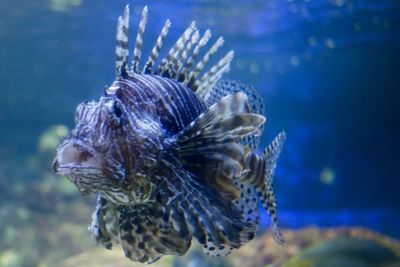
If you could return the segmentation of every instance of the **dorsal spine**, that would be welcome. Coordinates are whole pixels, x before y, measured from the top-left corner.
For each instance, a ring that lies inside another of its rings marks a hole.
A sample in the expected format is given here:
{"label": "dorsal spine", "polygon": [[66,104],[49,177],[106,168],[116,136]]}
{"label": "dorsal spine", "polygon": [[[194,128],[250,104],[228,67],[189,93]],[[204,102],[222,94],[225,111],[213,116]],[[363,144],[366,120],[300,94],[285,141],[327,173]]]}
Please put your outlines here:
{"label": "dorsal spine", "polygon": [[169,50],[166,57],[163,58],[157,66],[156,63],[163,44],[170,28],[171,24],[169,20],[166,21],[143,68],[140,67],[140,61],[143,45],[143,38],[148,18],[148,7],[144,6],[138,28],[132,59],[129,71],[128,70],[128,59],[129,55],[128,40],[129,18],[129,6],[126,6],[123,17],[119,17],[117,28],[116,61],[115,60],[117,78],[123,77],[127,75],[133,76],[140,73],[158,75],[164,77],[169,78],[181,83],[195,92],[202,99],[206,100],[211,89],[221,78],[223,74],[229,71],[229,66],[233,56],[233,51],[229,52],[225,57],[220,60],[199,78],[198,77],[212,57],[224,43],[224,39],[220,37],[203,56],[201,60],[196,63],[196,59],[201,52],[202,48],[206,45],[211,37],[211,33],[208,29],[201,38],[194,21],[193,21],[176,42]]}

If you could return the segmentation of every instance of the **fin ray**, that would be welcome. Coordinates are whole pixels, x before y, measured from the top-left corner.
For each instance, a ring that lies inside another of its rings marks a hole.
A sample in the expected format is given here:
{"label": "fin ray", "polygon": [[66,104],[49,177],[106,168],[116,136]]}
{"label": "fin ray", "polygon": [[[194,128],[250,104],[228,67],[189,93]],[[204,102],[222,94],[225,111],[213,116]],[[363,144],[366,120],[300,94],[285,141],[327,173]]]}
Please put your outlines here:
{"label": "fin ray", "polygon": [[170,193],[174,195],[168,206],[176,207],[182,215],[191,232],[202,245],[204,250],[216,256],[222,255],[226,255],[231,249],[238,248],[247,241],[248,232],[254,230],[254,226],[242,220],[239,212],[234,203],[222,197],[217,190],[210,188],[201,180],[183,168],[183,166],[179,167],[179,163],[172,160],[162,160],[165,164],[164,170],[170,170],[171,172],[168,176],[166,188],[168,188],[173,192],[181,191],[181,194]]}
{"label": "fin ray", "polygon": [[194,48],[185,65],[180,73],[178,80],[179,81],[185,83],[183,84],[187,83],[188,72],[189,72],[197,57],[199,53],[201,48],[206,45],[211,37],[211,32],[210,30],[206,30],[206,31],[201,38]]}
{"label": "fin ray", "polygon": [[197,87],[198,88],[196,92],[197,95],[201,98],[207,101],[207,99],[209,96],[210,92],[214,86],[217,81],[222,77],[222,75],[229,71],[231,61],[232,61],[234,55],[234,51],[231,51],[215,65],[206,73],[203,75],[201,79],[195,82],[195,87]]}
{"label": "fin ray", "polygon": [[261,156],[250,153],[246,159],[246,163],[247,167],[250,171],[238,179],[242,182],[249,183],[255,186],[257,192],[263,206],[270,216],[273,236],[277,243],[282,244],[285,242],[278,224],[276,202],[275,194],[273,188],[273,177],[277,160],[282,150],[285,138],[285,133],[281,131],[264,151]]}
{"label": "fin ray", "polygon": [[178,56],[178,61],[175,67],[174,74],[174,78],[179,81],[179,76],[183,65],[187,59],[190,51],[192,48],[194,44],[195,46],[198,42],[200,37],[199,36],[199,31],[197,30],[195,30],[191,37],[191,38],[187,43],[185,48],[182,52],[181,56],[179,58]]}
{"label": "fin ray", "polygon": [[156,60],[161,49],[164,41],[168,33],[171,24],[170,20],[167,20],[164,25],[158,37],[154,46],[151,51],[151,53],[146,63],[145,64],[143,71],[145,74],[152,73],[152,71],[151,70]]}
{"label": "fin ray", "polygon": [[129,71],[128,70],[128,61],[129,55],[128,42],[129,14],[129,4],[125,9],[123,17],[119,18],[117,26],[116,47],[116,58],[115,62],[117,79],[128,74],[132,76],[140,73],[160,75],[160,76],[170,78],[181,83],[194,91],[200,88],[200,94],[207,97],[210,90],[218,81],[224,73],[229,72],[229,65],[234,53],[230,52],[198,80],[197,77],[211,58],[217,51],[224,41],[222,37],[217,40],[205,54],[201,60],[196,63],[196,59],[202,47],[206,45],[212,35],[208,29],[201,38],[194,21],[189,26],[170,49],[167,54],[155,68],[155,71],[152,70],[158,57],[171,24],[169,20],[166,21],[157,39],[143,68],[140,67],[140,60],[142,52],[145,28],[148,20],[148,9],[146,5],[143,9],[139,24]]}
{"label": "fin ray", "polygon": [[263,156],[266,161],[266,169],[265,184],[264,182],[265,189],[261,192],[262,198],[262,202],[264,207],[267,211],[271,219],[273,236],[276,242],[280,244],[286,243],[285,241],[279,227],[277,216],[276,199],[275,194],[273,188],[273,178],[275,171],[277,160],[282,150],[284,142],[286,138],[285,132],[280,132],[275,138],[269,146],[263,151]]}
{"label": "fin ray", "polygon": [[158,74],[162,76],[167,75],[168,75],[168,77],[174,76],[172,74],[173,69],[171,69],[176,63],[177,58],[179,54],[185,46],[185,44],[195,30],[195,21],[193,21],[180,37],[178,39],[175,44],[169,51],[167,57],[163,58],[158,68]]}
{"label": "fin ray", "polygon": [[187,86],[191,88],[195,91],[197,90],[197,87],[194,87],[195,82],[198,75],[202,70],[211,57],[214,55],[223,44],[225,40],[221,37],[220,37],[207,52],[203,57],[201,61],[197,63],[194,69],[188,75],[188,76],[184,82]]}
{"label": "fin ray", "polygon": [[[249,108],[249,112],[264,115],[264,102],[262,98],[255,88],[249,85],[242,83],[238,81],[230,80],[220,80],[212,87],[206,100],[209,106],[210,106],[219,101],[221,98],[233,93],[241,92],[247,95],[248,99]],[[260,136],[254,135],[249,135],[241,139],[240,142],[241,144],[248,145],[252,150],[256,150],[258,148]],[[259,134],[261,135],[264,127],[263,124],[259,129]]]}
{"label": "fin ray", "polygon": [[189,133],[198,131],[202,127],[207,124],[207,125],[212,123],[224,117],[229,115],[243,113],[248,111],[246,104],[247,100],[247,96],[241,93],[237,93],[229,95],[223,98],[218,102],[212,105],[195,120],[188,125],[177,137],[183,136]]}
{"label": "fin ray", "polygon": [[116,45],[115,56],[116,56],[115,60],[116,74],[117,77],[121,77],[125,73],[127,72],[128,59],[129,55],[128,39],[129,19],[129,5],[126,5],[124,12],[123,17],[119,16],[117,26]]}
{"label": "fin ray", "polygon": [[135,45],[133,53],[133,58],[131,64],[131,72],[134,73],[139,73],[139,67],[143,44],[143,39],[146,23],[147,25],[148,15],[148,9],[146,5],[142,10],[142,14],[141,19],[139,23],[138,30],[136,38]]}
{"label": "fin ray", "polygon": [[179,232],[175,230],[170,222],[170,210],[164,209],[158,204],[149,202],[135,205],[131,207],[127,206],[122,208],[120,222],[121,243],[126,256],[132,260],[149,264],[157,260],[164,255],[181,255],[185,253],[190,246],[191,236],[188,231],[183,237]]}

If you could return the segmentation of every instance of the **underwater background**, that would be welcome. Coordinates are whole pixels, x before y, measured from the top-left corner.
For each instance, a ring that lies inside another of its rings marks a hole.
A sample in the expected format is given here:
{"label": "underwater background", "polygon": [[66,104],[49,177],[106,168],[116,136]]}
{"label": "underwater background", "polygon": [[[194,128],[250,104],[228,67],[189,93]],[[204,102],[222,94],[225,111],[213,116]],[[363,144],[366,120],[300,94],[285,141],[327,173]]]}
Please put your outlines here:
{"label": "underwater background", "polygon": [[[265,147],[279,131],[286,130],[287,141],[278,163],[275,179],[280,225],[299,240],[309,235],[289,232],[325,228],[335,233],[335,229],[367,229],[393,245],[395,253],[399,258],[400,217],[400,2],[395,0],[248,0],[165,0],[143,1],[37,0],[0,0],[0,266],[91,266],[87,262],[68,265],[64,260],[73,256],[97,251],[87,231],[95,197],[82,197],[77,190],[66,178],[55,176],[50,167],[59,141],[73,125],[74,112],[77,105],[84,100],[96,100],[101,96],[106,85],[115,80],[114,56],[116,20],[128,2],[135,14],[131,21],[133,36],[144,4],[149,6],[149,18],[144,39],[144,55],[148,53],[165,20],[171,18],[172,26],[165,47],[171,46],[193,19],[201,31],[211,28],[214,40],[221,35],[226,39],[221,53],[234,49],[235,55],[228,78],[241,80],[256,87],[265,99],[267,122],[261,146]],[[205,263],[208,259],[199,257],[186,264],[174,258],[170,266],[237,266],[232,263],[217,261]],[[138,266],[126,259],[120,250],[114,249],[120,256],[121,265],[92,265],[99,266]],[[265,266],[274,259],[266,258],[263,262],[240,266]],[[352,266],[400,266],[398,261],[390,265],[347,265]],[[269,222],[264,212],[263,227],[267,231]],[[98,250],[96,255],[102,255],[107,250]]]}

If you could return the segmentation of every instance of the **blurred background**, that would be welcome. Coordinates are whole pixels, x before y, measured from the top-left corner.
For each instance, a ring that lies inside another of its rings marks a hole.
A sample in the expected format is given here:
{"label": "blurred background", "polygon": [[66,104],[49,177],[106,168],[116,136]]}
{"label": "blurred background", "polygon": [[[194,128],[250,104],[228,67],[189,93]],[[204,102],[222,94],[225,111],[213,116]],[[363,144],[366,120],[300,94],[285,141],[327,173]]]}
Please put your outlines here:
{"label": "blurred background", "polygon": [[[114,81],[114,55],[116,20],[128,2],[132,8],[131,36],[134,36],[143,5],[149,5],[149,18],[144,41],[144,58],[148,54],[165,20],[171,18],[172,26],[165,47],[172,45],[193,19],[200,30],[212,29],[214,41],[220,34],[226,39],[221,54],[233,49],[236,57],[227,76],[254,85],[265,98],[267,122],[261,146],[266,146],[279,131],[286,130],[287,142],[278,164],[275,180],[281,226],[299,239],[303,228],[318,232],[318,238],[334,235],[336,229],[347,229],[346,235],[354,235],[353,227],[362,227],[378,235],[375,241],[388,237],[395,243],[400,236],[400,109],[400,2],[396,0],[267,0],[163,0],[143,1],[37,0],[0,0],[0,266],[64,266],[64,259],[96,249],[87,232],[95,198],[80,196],[76,188],[64,178],[53,175],[50,165],[58,142],[73,125],[74,110],[81,101],[98,99],[106,86]],[[265,266],[274,260],[267,257],[262,263],[251,263],[247,266]],[[116,250],[120,259],[132,266],[120,250]],[[263,228],[268,229],[269,219],[263,216]],[[187,266],[179,260],[173,259],[175,266]],[[90,266],[74,262],[74,266]],[[297,251],[287,252],[288,258]]]}

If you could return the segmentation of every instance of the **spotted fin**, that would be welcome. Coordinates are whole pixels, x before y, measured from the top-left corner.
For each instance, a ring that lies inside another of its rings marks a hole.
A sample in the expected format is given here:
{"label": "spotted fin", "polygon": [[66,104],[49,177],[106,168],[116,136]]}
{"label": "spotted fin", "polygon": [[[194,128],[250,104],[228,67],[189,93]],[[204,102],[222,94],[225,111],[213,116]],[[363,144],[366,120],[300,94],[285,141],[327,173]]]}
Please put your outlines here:
{"label": "spotted fin", "polygon": [[[233,51],[228,52],[225,56],[203,73],[202,73],[211,58],[223,44],[224,40],[221,36],[208,50],[201,59],[197,63],[196,59],[211,37],[211,33],[208,29],[200,39],[200,33],[197,29],[193,21],[182,35],[170,49],[165,57],[160,60],[158,60],[161,49],[169,30],[171,24],[169,20],[166,21],[143,68],[139,65],[142,52],[144,31],[148,18],[148,8],[144,7],[138,29],[130,68],[128,70],[128,59],[129,55],[128,40],[129,18],[129,6],[126,6],[123,17],[119,18],[117,27],[116,46],[116,74],[117,78],[124,77],[124,75],[133,75],[142,73],[159,75],[165,77],[178,81],[194,91],[200,96],[204,97],[208,96],[213,87],[229,69],[230,63],[233,57]],[[156,61],[161,61],[157,66]]]}
{"label": "spotted fin", "polygon": [[196,119],[176,135],[177,144],[179,144],[180,148],[198,147],[205,144],[216,143],[220,143],[232,141],[244,136],[257,132],[260,126],[265,122],[265,118],[261,115],[252,113],[249,112],[247,97],[245,94],[239,92],[227,96],[211,106]]}
{"label": "spotted fin", "polygon": [[255,133],[265,121],[263,116],[251,113],[248,113],[247,96],[239,92],[222,98],[218,103],[213,105],[179,133],[175,136],[174,145],[178,151],[180,157],[186,168],[206,181],[209,185],[213,186],[225,194],[231,199],[238,198],[238,192],[232,183],[232,179],[240,177],[244,169],[244,160],[245,156],[248,152],[248,148],[235,142],[244,136]]}
{"label": "spotted fin", "polygon": [[[222,98],[232,93],[241,92],[247,95],[248,99],[249,108],[249,112],[258,114],[263,115],[265,114],[264,107],[264,102],[262,98],[255,88],[247,84],[242,83],[238,81],[230,80],[220,80],[212,89],[207,99],[204,99],[207,103],[210,106],[217,102]],[[256,150],[259,144],[259,136],[263,133],[264,124],[259,129],[258,135],[249,135],[243,138],[240,142],[241,143],[249,146],[252,150]]]}
{"label": "spotted fin", "polygon": [[273,178],[275,171],[277,160],[282,150],[284,142],[286,138],[286,134],[283,132],[281,132],[264,151],[262,155],[266,162],[265,170],[266,168],[265,180],[264,184],[265,188],[260,189],[261,200],[264,207],[267,211],[271,219],[272,225],[272,229],[274,238],[279,244],[283,244],[285,241],[279,227],[278,223],[276,206],[276,201],[275,194],[273,188]]}
{"label": "spotted fin", "polygon": [[258,201],[259,201],[256,189],[254,185],[247,183],[237,182],[235,182],[235,187],[239,188],[240,196],[237,200],[233,201],[240,211],[242,215],[243,220],[254,225],[254,231],[249,234],[249,239],[252,239],[257,233],[260,222],[260,217],[258,205]]}
{"label": "spotted fin", "polygon": [[[267,210],[271,217],[274,236],[278,243],[282,243],[283,239],[278,226],[276,215],[276,210],[275,197],[272,188],[272,181],[273,173],[284,139],[284,134],[280,134],[270,146],[265,151],[263,157],[253,157],[253,163],[248,162],[247,165],[254,164],[253,167],[244,167],[253,170],[249,173],[244,172],[239,180],[235,182],[235,186],[239,189],[240,194],[240,198],[236,199],[235,203],[242,214],[245,221],[252,222],[258,226],[260,217],[259,214],[258,203],[260,198]],[[205,99],[210,106],[217,102],[224,96],[237,92],[241,92],[247,95],[249,104],[250,112],[263,115],[265,111],[263,100],[254,87],[237,81],[229,80],[221,80],[213,87],[207,99]],[[256,150],[259,144],[259,135],[252,134],[244,137],[238,142],[250,147],[252,151]],[[259,171],[255,171],[258,167],[266,169],[262,174],[255,173]],[[260,178],[257,185],[251,183],[255,177]],[[262,133],[264,125],[262,125],[259,130]],[[266,161],[270,163],[267,166],[263,165]],[[258,194],[263,195],[263,198],[258,197]],[[274,151],[272,147],[276,148]],[[254,235],[257,234],[255,230]]]}
{"label": "spotted fin", "polygon": [[275,195],[273,189],[273,177],[277,160],[282,150],[285,138],[285,132],[280,133],[264,151],[261,156],[251,153],[247,155],[245,166],[250,170],[248,173],[244,173],[240,180],[241,183],[252,184],[256,190],[263,206],[267,211],[271,219],[271,226],[274,238],[279,244],[284,243],[284,239],[279,228],[277,216]]}
{"label": "spotted fin", "polygon": [[175,209],[178,214],[181,214],[185,224],[194,237],[199,241],[206,253],[215,256],[226,256],[232,249],[237,248],[248,241],[249,233],[254,232],[254,225],[243,221],[239,211],[233,202],[221,196],[219,192],[210,187],[200,179],[184,169],[179,162],[175,162],[167,157],[162,160],[164,164],[163,173],[167,173],[169,179],[163,179],[166,183],[163,190],[169,195],[167,205]]}
{"label": "spotted fin", "polygon": [[134,261],[150,264],[158,260],[162,255],[181,255],[185,253],[190,246],[191,236],[188,230],[182,232],[175,229],[170,222],[170,210],[162,207],[156,203],[150,202],[146,203],[122,207],[120,221],[120,237],[125,256]]}

